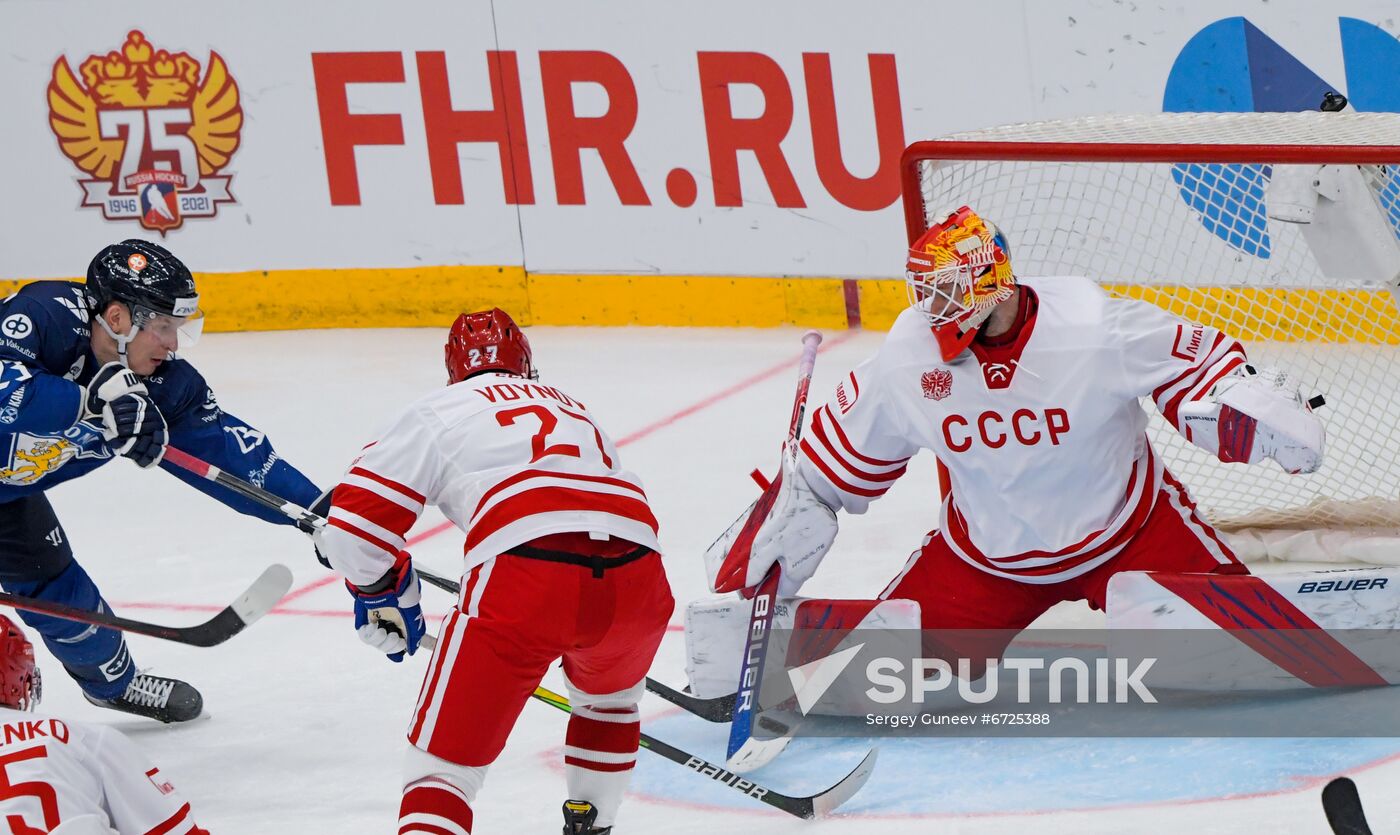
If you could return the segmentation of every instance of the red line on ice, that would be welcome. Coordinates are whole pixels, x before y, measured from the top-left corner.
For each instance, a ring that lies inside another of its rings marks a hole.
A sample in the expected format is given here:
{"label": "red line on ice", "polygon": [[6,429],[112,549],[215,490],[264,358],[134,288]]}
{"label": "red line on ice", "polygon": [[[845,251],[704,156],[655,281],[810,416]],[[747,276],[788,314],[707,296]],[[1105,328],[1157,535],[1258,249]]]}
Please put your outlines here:
{"label": "red line on ice", "polygon": [[[663,418],[630,433],[616,442],[618,448],[624,447],[738,394],[795,366],[799,359],[794,357],[783,361],[710,395]],[[315,610],[288,609],[285,605],[340,580],[338,575],[331,572],[289,592],[269,614],[312,615]],[[174,611],[219,611],[223,606],[203,604],[150,603],[119,603],[120,608],[145,609],[164,609]],[[408,539],[406,545],[415,545],[455,527],[450,521],[444,521]],[[860,332],[850,329],[824,342],[819,350],[824,351],[841,345]],[[332,612],[326,612],[324,616],[332,616]],[[675,624],[669,629],[680,629]]]}

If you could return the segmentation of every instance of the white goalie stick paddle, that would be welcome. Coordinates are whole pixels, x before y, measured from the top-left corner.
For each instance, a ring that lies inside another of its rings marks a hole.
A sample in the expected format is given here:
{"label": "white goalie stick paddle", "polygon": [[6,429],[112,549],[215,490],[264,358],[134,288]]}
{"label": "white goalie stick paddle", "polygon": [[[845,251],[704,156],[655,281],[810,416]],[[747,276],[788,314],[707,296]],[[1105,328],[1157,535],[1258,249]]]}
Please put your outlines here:
{"label": "white goalie stick paddle", "polygon": [[14,608],[83,623],[200,647],[210,647],[225,642],[270,611],[289,590],[293,579],[291,571],[284,565],[272,564],[241,595],[212,618],[202,623],[184,627],[167,626],[129,619],[104,612],[89,611],[47,601],[0,592],[0,603]]}

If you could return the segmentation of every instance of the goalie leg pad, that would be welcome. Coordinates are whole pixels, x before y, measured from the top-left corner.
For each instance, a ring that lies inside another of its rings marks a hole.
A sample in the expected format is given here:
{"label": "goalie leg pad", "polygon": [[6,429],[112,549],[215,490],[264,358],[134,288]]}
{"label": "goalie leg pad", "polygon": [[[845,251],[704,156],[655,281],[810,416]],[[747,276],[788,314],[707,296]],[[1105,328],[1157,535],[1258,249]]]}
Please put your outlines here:
{"label": "goalie leg pad", "polygon": [[[854,631],[892,633],[880,638],[882,647],[889,641],[909,640],[911,657],[917,655],[920,606],[912,600],[849,600],[780,598],[775,603],[773,625],[774,639],[769,645],[770,663],[781,662],[788,670],[829,655]],[[691,693],[703,698],[715,698],[737,692],[752,602],[735,596],[693,601],[687,608],[684,619],[687,657],[687,674]],[[865,714],[867,701],[859,691],[841,694],[839,682],[822,699],[823,711],[839,715]]]}

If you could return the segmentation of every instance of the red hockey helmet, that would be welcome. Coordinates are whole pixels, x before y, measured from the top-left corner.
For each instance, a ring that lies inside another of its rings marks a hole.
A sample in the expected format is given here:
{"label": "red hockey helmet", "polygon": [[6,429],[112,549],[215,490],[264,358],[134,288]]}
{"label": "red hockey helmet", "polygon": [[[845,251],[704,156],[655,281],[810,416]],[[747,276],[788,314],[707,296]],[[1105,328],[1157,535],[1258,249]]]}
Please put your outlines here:
{"label": "red hockey helmet", "polygon": [[498,307],[487,311],[461,314],[452,325],[445,348],[445,359],[450,384],[459,382],[478,373],[489,371],[502,371],[531,379],[538,378],[532,363],[531,350],[527,338],[510,316]]}
{"label": "red hockey helmet", "polygon": [[929,228],[909,249],[906,277],[910,303],[927,317],[939,344],[944,361],[952,361],[968,346],[995,306],[1011,297],[1015,289],[1015,279],[1011,268],[1009,246],[1004,235],[995,225],[979,216],[969,207],[963,206],[953,211],[940,213],[941,220]]}
{"label": "red hockey helmet", "polygon": [[39,703],[41,696],[41,678],[35,663],[33,647],[21,629],[7,617],[0,615],[0,704],[23,710],[31,710]]}

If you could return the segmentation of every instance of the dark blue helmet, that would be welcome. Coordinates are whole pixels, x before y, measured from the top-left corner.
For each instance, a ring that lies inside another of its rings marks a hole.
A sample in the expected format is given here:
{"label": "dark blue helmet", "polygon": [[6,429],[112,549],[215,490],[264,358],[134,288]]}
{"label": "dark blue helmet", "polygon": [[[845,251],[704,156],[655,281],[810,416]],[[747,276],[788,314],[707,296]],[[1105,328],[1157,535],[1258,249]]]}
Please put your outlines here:
{"label": "dark blue helmet", "polygon": [[113,300],[128,304],[134,316],[139,311],[178,317],[192,317],[198,310],[198,297],[193,276],[186,266],[164,247],[139,239],[129,239],[106,247],[93,258],[87,270],[86,287],[93,314],[100,315]]}

